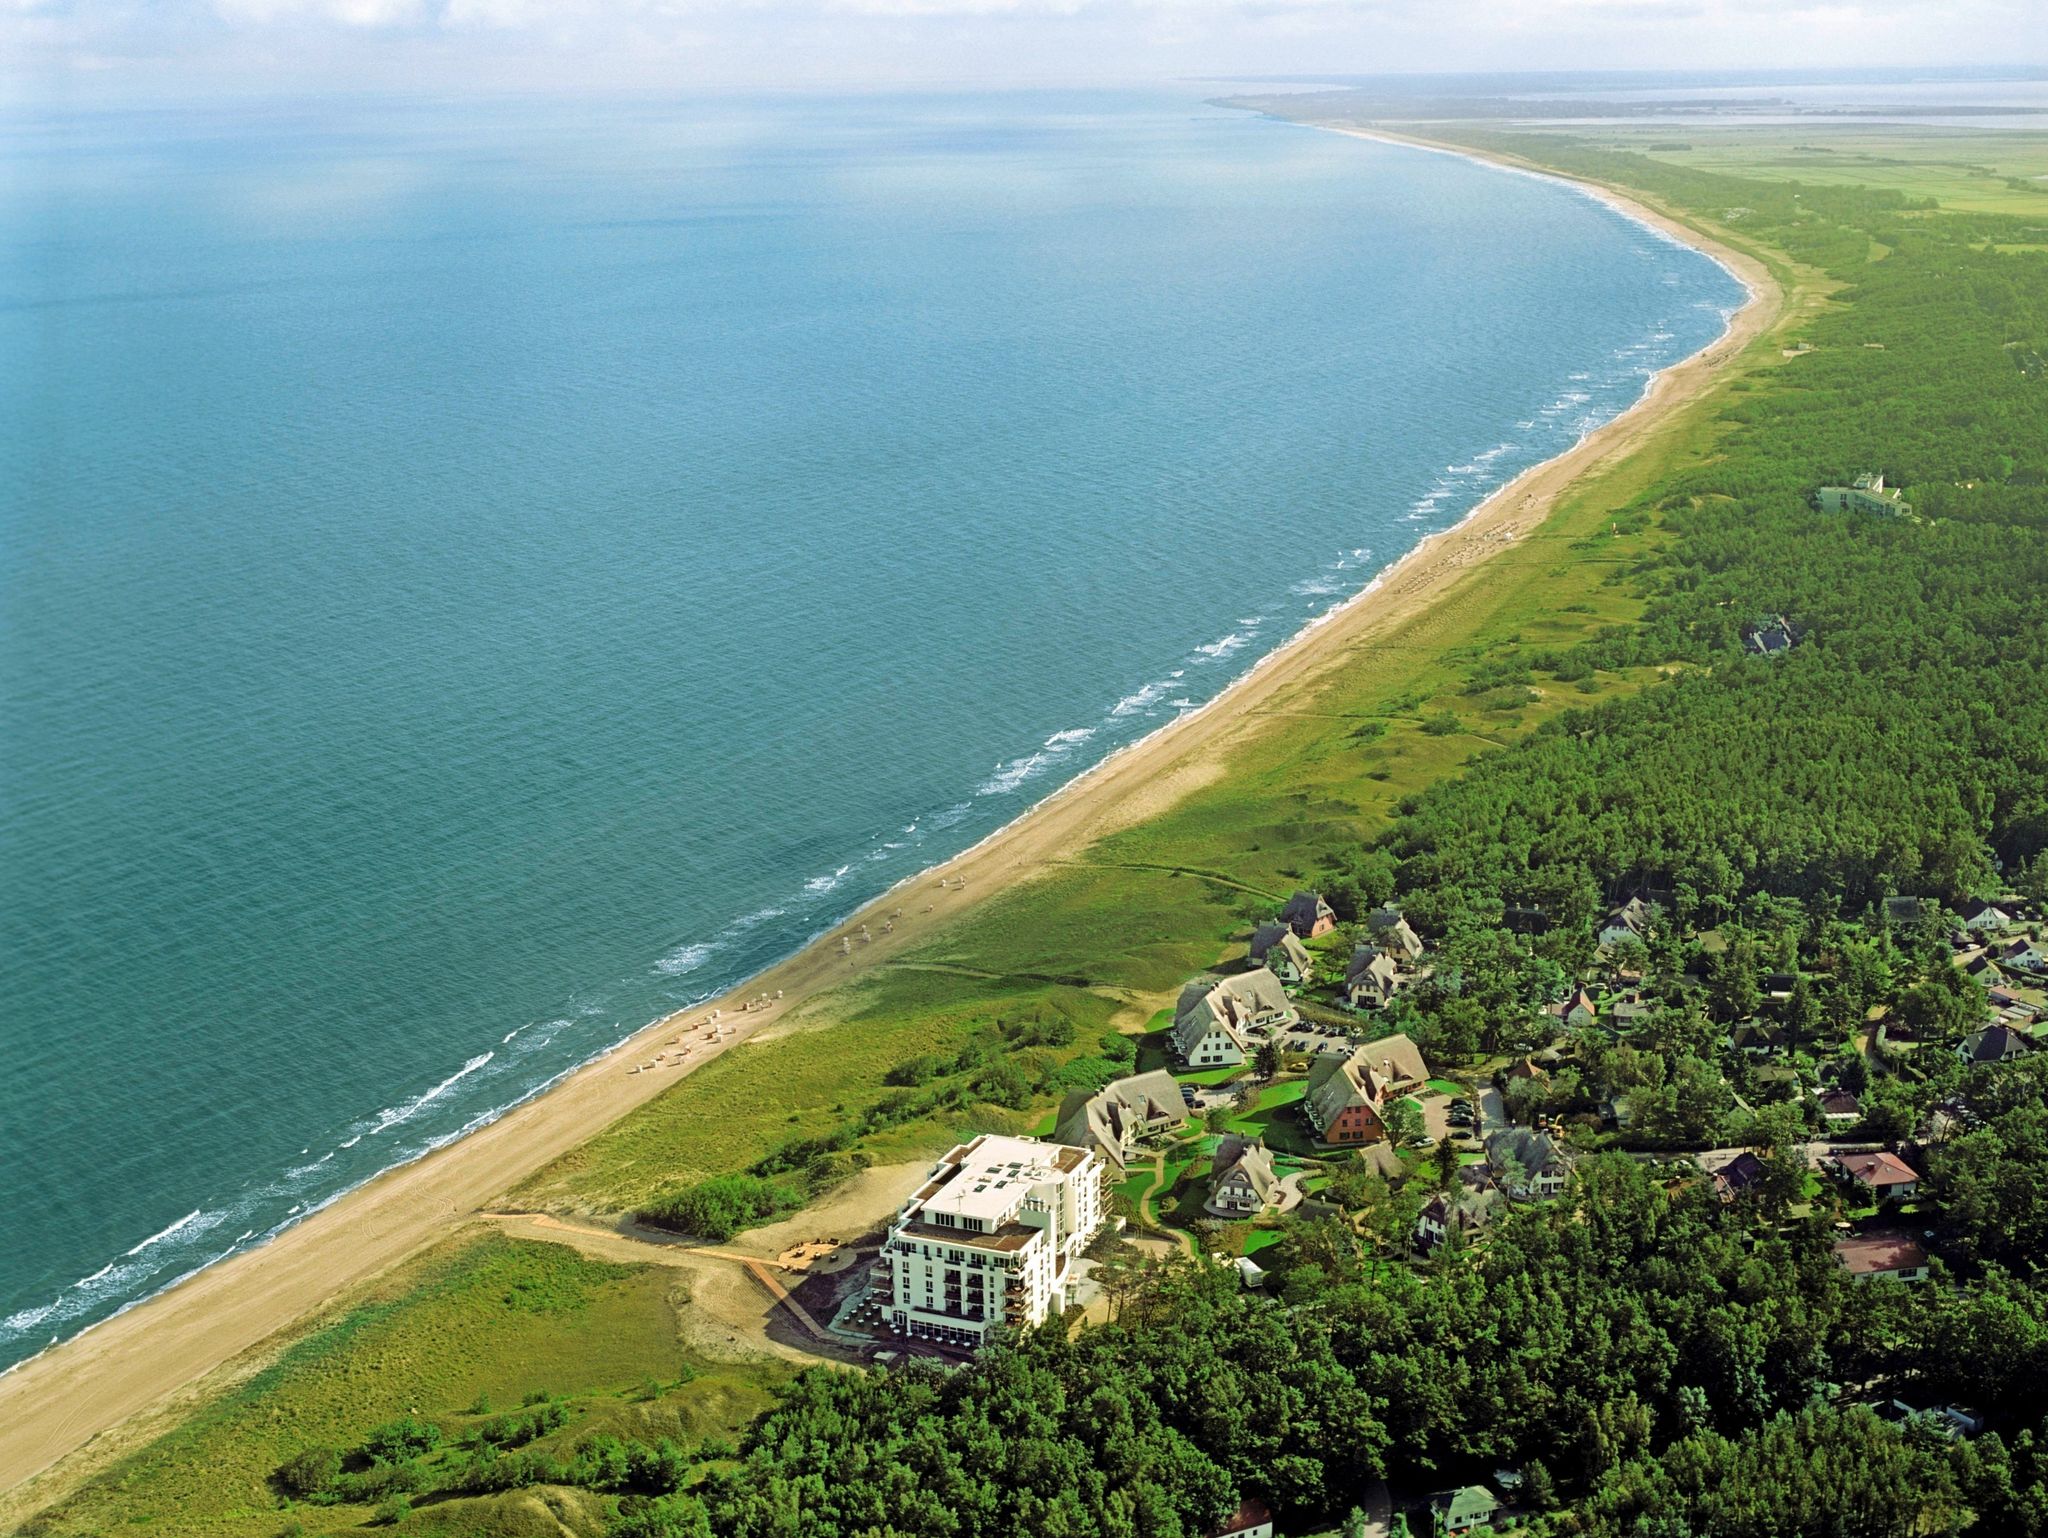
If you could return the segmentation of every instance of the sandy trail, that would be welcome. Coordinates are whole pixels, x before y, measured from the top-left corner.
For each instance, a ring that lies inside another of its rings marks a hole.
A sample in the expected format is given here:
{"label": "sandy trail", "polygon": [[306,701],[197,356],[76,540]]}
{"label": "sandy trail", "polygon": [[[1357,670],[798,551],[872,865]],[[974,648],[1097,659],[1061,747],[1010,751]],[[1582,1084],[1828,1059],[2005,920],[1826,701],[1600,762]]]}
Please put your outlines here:
{"label": "sandy trail", "polygon": [[[362,1187],[261,1248],[235,1256],[149,1301],[48,1350],[0,1378],[0,1491],[0,1521],[37,1509],[165,1421],[220,1367],[252,1371],[266,1342],[484,1211],[514,1185],[725,1050],[932,934],[970,908],[1042,872],[1111,831],[1145,819],[1219,776],[1230,751],[1362,646],[1413,619],[1455,589],[1478,565],[1532,531],[1574,481],[1622,457],[1710,383],[1715,370],[1778,319],[1784,298],[1763,263],[1602,188],[1619,207],[1720,258],[1750,286],[1752,296],[1717,343],[1659,375],[1639,403],[1564,454],[1519,476],[1456,528],[1428,539],[1386,573],[1380,584],[1274,655],[1218,698],[1088,773],[982,844],[871,904],[833,933],[724,998],[664,1020],[488,1127]],[[715,1045],[700,1043],[682,1067],[628,1073],[715,1006],[736,1032]],[[838,935],[857,935],[866,922],[875,938],[841,956]],[[782,996],[768,1007],[742,1013],[740,1003],[763,993]],[[34,1489],[16,1489],[46,1470]],[[899,908],[891,933],[881,926]]]}

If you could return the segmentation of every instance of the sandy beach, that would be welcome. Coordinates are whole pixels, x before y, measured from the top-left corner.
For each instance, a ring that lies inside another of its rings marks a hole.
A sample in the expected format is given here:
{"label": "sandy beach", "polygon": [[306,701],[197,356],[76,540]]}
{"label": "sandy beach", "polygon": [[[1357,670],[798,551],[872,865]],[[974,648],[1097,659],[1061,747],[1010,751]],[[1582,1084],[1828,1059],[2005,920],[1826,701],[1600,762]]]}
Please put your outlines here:
{"label": "sandy beach", "polygon": [[[1353,652],[1449,596],[1491,556],[1532,531],[1575,480],[1629,452],[1781,315],[1785,298],[1762,263],[1605,188],[1597,190],[1624,211],[1719,259],[1749,287],[1751,297],[1715,344],[1657,376],[1635,407],[1497,492],[1460,525],[1423,542],[1364,593],[1283,647],[1215,700],[1111,758],[963,855],[882,897],[826,937],[744,985],[736,997],[710,1001],[660,1023],[485,1128],[356,1190],[259,1249],[236,1256],[0,1376],[0,1491],[0,1527],[40,1506],[220,1382],[219,1370],[253,1370],[268,1343],[358,1284],[390,1268],[491,1206],[512,1186],[707,1062],[875,964],[920,943],[971,907],[1047,869],[1108,832],[1144,819],[1218,775],[1232,751],[1260,727],[1260,713],[1303,693]],[[715,1008],[732,1031],[716,1044],[699,1041],[684,1066],[630,1073]],[[875,937],[842,956],[839,938],[866,923]],[[1358,135],[1442,150],[1424,141],[1360,130]],[[772,1003],[743,1011],[743,1001],[766,994]]]}

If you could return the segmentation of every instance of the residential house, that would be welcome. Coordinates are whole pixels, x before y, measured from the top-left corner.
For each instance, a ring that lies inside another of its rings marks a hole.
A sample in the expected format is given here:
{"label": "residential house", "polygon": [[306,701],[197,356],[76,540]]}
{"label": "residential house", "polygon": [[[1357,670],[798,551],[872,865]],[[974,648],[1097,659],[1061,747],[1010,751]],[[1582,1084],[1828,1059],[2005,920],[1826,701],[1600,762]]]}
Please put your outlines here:
{"label": "residential house", "polygon": [[1845,1089],[1834,1088],[1817,1092],[1817,1098],[1822,1117],[1831,1127],[1847,1127],[1861,1121],[1863,1115],[1858,1097]]}
{"label": "residential house", "polygon": [[1249,947],[1249,960],[1270,970],[1287,986],[1298,986],[1312,976],[1313,960],[1311,953],[1288,925],[1275,921],[1260,926],[1254,933]]}
{"label": "residential house", "polygon": [[1745,626],[1743,634],[1746,648],[1757,655],[1774,656],[1787,652],[1795,643],[1795,633],[1783,616],[1774,616],[1765,621]]}
{"label": "residential house", "polygon": [[1716,1193],[1722,1204],[1730,1204],[1756,1189],[1767,1171],[1764,1162],[1754,1151],[1744,1150],[1711,1173]]}
{"label": "residential house", "polygon": [[1511,1064],[1504,1072],[1504,1078],[1508,1081],[1546,1082],[1550,1076],[1547,1070],[1536,1062],[1534,1056],[1524,1055]]}
{"label": "residential house", "polygon": [[1281,918],[1303,941],[1328,933],[1337,926],[1334,911],[1319,893],[1304,890],[1296,892],[1282,911]]}
{"label": "residential house", "polygon": [[1910,1199],[1916,1194],[1919,1174],[1895,1154],[1878,1150],[1877,1152],[1842,1154],[1836,1161],[1844,1176],[1880,1201]]}
{"label": "residential house", "polygon": [[1321,1142],[1344,1147],[1376,1142],[1385,1137],[1384,1108],[1391,1099],[1411,1093],[1426,1083],[1429,1070],[1418,1047],[1407,1035],[1396,1035],[1362,1045],[1346,1057],[1322,1056],[1311,1069],[1302,1103],[1303,1112]]}
{"label": "residential house", "polygon": [[1787,1040],[1787,1033],[1782,1026],[1759,1021],[1746,1021],[1736,1026],[1723,1041],[1727,1046],[1750,1055],[1767,1056],[1782,1050]]}
{"label": "residential house", "polygon": [[1276,974],[1264,967],[1219,980],[1198,980],[1183,991],[1170,1038],[1175,1055],[1190,1069],[1242,1064],[1252,1052],[1254,1035],[1289,1029],[1300,1019]]}
{"label": "residential house", "polygon": [[1374,911],[1369,917],[1368,923],[1377,944],[1411,964],[1421,959],[1425,948],[1420,938],[1406,920],[1400,909],[1390,905]]}
{"label": "residential house", "polygon": [[2024,1056],[2035,1048],[2030,1035],[2006,1025],[1995,1025],[1966,1036],[1957,1049],[1957,1055],[1967,1064],[2001,1062]]}
{"label": "residential house", "polygon": [[2000,932],[2012,926],[2015,921],[2010,913],[1991,902],[1982,900],[1974,900],[1964,904],[1959,915],[1966,930],[1981,934]]}
{"label": "residential house", "polygon": [[1271,1154],[1260,1137],[1224,1136],[1212,1161],[1210,1194],[1206,1206],[1211,1215],[1227,1218],[1251,1217],[1278,1201],[1280,1183]]}
{"label": "residential house", "polygon": [[1821,486],[1815,494],[1820,508],[1828,512],[1852,511],[1885,516],[1911,515],[1912,509],[1896,488],[1887,487],[1883,473],[1860,473],[1849,486]]}
{"label": "residential house", "polygon": [[1496,1194],[1489,1191],[1462,1190],[1454,1194],[1439,1193],[1433,1196],[1418,1215],[1414,1236],[1415,1247],[1426,1254],[1446,1242],[1453,1229],[1468,1240],[1483,1230],[1487,1221],[1490,1201]]}
{"label": "residential house", "polygon": [[1612,1005],[1609,1012],[1611,1022],[1616,1029],[1623,1032],[1632,1031],[1660,1006],[1652,1001],[1645,1000],[1636,994],[1630,994],[1616,1000]]}
{"label": "residential house", "polygon": [[1487,1135],[1484,1146],[1497,1183],[1511,1198],[1545,1200],[1561,1195],[1568,1184],[1572,1157],[1559,1141],[1547,1134],[1521,1128],[1506,1128]]}
{"label": "residential house", "polygon": [[1354,951],[1346,974],[1343,991],[1345,1002],[1355,1009],[1375,1009],[1384,1007],[1406,983],[1392,956],[1372,945],[1359,945]]}
{"label": "residential house", "polygon": [[1500,1510],[1500,1502],[1485,1486],[1471,1485],[1452,1491],[1444,1492],[1431,1499],[1430,1508],[1439,1535],[1464,1535],[1490,1523]]}
{"label": "residential house", "polygon": [[2019,936],[1996,950],[1996,960],[2001,967],[2009,970],[2034,971],[2048,968],[2048,942]]}
{"label": "residential house", "polygon": [[1109,1217],[1104,1162],[1087,1149],[990,1134],[950,1150],[894,1219],[881,1255],[889,1270],[886,1320],[897,1335],[958,1347],[978,1348],[995,1329],[1030,1327],[1062,1312],[1072,1297],[1079,1258]]}
{"label": "residential house", "polygon": [[1079,1089],[1064,1099],[1052,1141],[1094,1151],[1121,1174],[1142,1142],[1182,1126],[1187,1113],[1180,1085],[1165,1069],[1118,1079],[1094,1094]]}
{"label": "residential house", "polygon": [[1834,1254],[1852,1276],[1860,1280],[1887,1278],[1909,1282],[1923,1281],[1927,1275],[1928,1257],[1924,1247],[1916,1240],[1901,1233],[1863,1235],[1839,1241],[1834,1246]]}
{"label": "residential house", "polygon": [[1265,1502],[1253,1497],[1246,1497],[1234,1512],[1219,1524],[1206,1530],[1206,1538],[1274,1538],[1274,1514]]}
{"label": "residential house", "polygon": [[1646,944],[1656,917],[1656,909],[1639,897],[1633,897],[1610,911],[1598,935],[1598,944],[1602,950],[1610,949],[1628,940]]}
{"label": "residential house", "polygon": [[1585,987],[1578,987],[1565,999],[1556,1006],[1557,1017],[1569,1028],[1590,1023],[1597,1017],[1597,1006],[1591,993]]}
{"label": "residential house", "polygon": [[1985,1424],[1982,1412],[1950,1404],[1940,1404],[1923,1408],[1901,1398],[1893,1397],[1875,1402],[1872,1407],[1880,1419],[1899,1426],[1916,1425],[1930,1429],[1945,1440],[1952,1442],[1981,1434]]}
{"label": "residential house", "polygon": [[1978,952],[1961,964],[1964,973],[1988,988],[2001,984],[2004,980],[2002,973],[1992,957],[1992,953],[1987,949]]}

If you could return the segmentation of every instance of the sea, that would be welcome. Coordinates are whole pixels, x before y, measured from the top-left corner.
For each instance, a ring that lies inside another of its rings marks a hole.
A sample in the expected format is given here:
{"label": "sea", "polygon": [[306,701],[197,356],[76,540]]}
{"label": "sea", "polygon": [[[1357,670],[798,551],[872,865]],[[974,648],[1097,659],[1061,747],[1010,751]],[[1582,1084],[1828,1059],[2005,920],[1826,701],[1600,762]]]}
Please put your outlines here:
{"label": "sea", "polygon": [[732,986],[1217,692],[1502,484],[1632,404],[1653,372],[1710,343],[1743,293],[1722,267],[1564,183],[1209,107],[1192,91],[311,103],[6,113],[0,126],[0,1366],[37,1352],[485,1123],[659,1016]]}

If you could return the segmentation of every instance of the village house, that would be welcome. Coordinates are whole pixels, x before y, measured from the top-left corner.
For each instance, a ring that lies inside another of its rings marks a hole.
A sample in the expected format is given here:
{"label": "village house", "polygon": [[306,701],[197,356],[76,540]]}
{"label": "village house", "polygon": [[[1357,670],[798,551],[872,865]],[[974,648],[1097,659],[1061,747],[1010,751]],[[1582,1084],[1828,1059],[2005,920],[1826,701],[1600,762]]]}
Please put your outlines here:
{"label": "village house", "polygon": [[1974,900],[1964,904],[1959,913],[1963,928],[1973,933],[1981,934],[1998,933],[2013,926],[2014,918],[2009,912],[1988,901]]}
{"label": "village house", "polygon": [[1794,645],[1796,637],[1789,623],[1781,616],[1775,616],[1766,621],[1746,626],[1743,633],[1746,648],[1757,655],[1774,656],[1787,651]]}
{"label": "village house", "polygon": [[1361,944],[1355,948],[1346,973],[1343,992],[1345,1002],[1354,1009],[1376,1009],[1385,1007],[1406,983],[1392,956],[1374,946]]}
{"label": "village house", "polygon": [[1121,1174],[1142,1142],[1184,1125],[1186,1112],[1180,1084],[1165,1069],[1121,1078],[1091,1095],[1085,1089],[1072,1092],[1063,1102],[1052,1141],[1095,1152]]}
{"label": "village house", "polygon": [[1251,1217],[1278,1201],[1280,1181],[1271,1154],[1260,1137],[1224,1136],[1212,1161],[1210,1196],[1205,1206],[1212,1215],[1225,1218]]}
{"label": "village house", "polygon": [[1646,945],[1658,911],[1640,897],[1633,897],[1610,911],[1598,935],[1598,946],[1605,951],[1630,940]]}
{"label": "village house", "polygon": [[1307,940],[1328,933],[1337,926],[1334,911],[1319,893],[1304,890],[1295,893],[1281,913],[1281,918],[1300,939]]}
{"label": "village house", "polygon": [[1816,1092],[1821,1115],[1830,1127],[1846,1127],[1860,1121],[1863,1114],[1858,1096],[1840,1087]]}
{"label": "village house", "polygon": [[1886,516],[1911,515],[1912,509],[1896,488],[1887,488],[1883,473],[1859,474],[1849,486],[1821,486],[1816,494],[1820,509],[1829,512],[1855,511]]}
{"label": "village house", "polygon": [[1852,1276],[1860,1280],[1887,1278],[1909,1282],[1925,1280],[1929,1256],[1919,1242],[1903,1234],[1872,1234],[1841,1240],[1834,1245],[1834,1254]]}
{"label": "village house", "polygon": [[1717,1197],[1726,1206],[1758,1188],[1766,1172],[1764,1161],[1754,1151],[1744,1150],[1711,1173]]}
{"label": "village house", "polygon": [[1995,1025],[1968,1035],[1957,1047],[1957,1056],[1967,1064],[2003,1062],[2026,1055],[2034,1049],[2033,1041],[2026,1033],[2005,1025]]}
{"label": "village house", "polygon": [[1249,949],[1249,959],[1254,966],[1262,965],[1273,972],[1285,986],[1298,986],[1312,976],[1313,958],[1305,945],[1288,925],[1274,921],[1262,925],[1254,932]]}
{"label": "village house", "polygon": [[1555,1007],[1555,1013],[1565,1026],[1574,1027],[1590,1023],[1597,1017],[1597,1005],[1590,991],[1582,986],[1577,988]]}
{"label": "village house", "polygon": [[1572,1157],[1559,1141],[1546,1134],[1522,1128],[1506,1128],[1490,1134],[1483,1145],[1497,1184],[1514,1200],[1547,1200],[1561,1195],[1569,1182]]}
{"label": "village house", "polygon": [[1376,1142],[1385,1137],[1384,1110],[1388,1102],[1424,1086],[1429,1070],[1417,1045],[1403,1034],[1364,1044],[1347,1057],[1321,1056],[1311,1068],[1302,1103],[1303,1112],[1321,1142],[1338,1146],[1352,1146]]}
{"label": "village house", "polygon": [[1410,963],[1420,961],[1426,947],[1398,907],[1389,905],[1374,911],[1368,918],[1368,925],[1378,945]]}
{"label": "village house", "polygon": [[1253,1049],[1253,1036],[1291,1028],[1300,1020],[1278,977],[1269,969],[1262,968],[1220,980],[1198,980],[1184,989],[1169,1038],[1176,1057],[1190,1069],[1243,1064]]}
{"label": "village house", "polygon": [[1907,1200],[1916,1194],[1919,1174],[1893,1153],[1879,1152],[1842,1154],[1835,1162],[1846,1178],[1880,1201]]}
{"label": "village house", "polygon": [[1998,964],[2007,970],[2035,971],[2048,968],[2048,951],[2042,947],[2048,943],[2020,936],[1997,948],[1995,954]]}
{"label": "village house", "polygon": [[1414,1233],[1415,1247],[1422,1252],[1428,1254],[1445,1242],[1454,1229],[1467,1241],[1482,1231],[1487,1221],[1489,1198],[1495,1198],[1494,1192],[1464,1190],[1454,1194],[1438,1193],[1431,1198],[1418,1215]]}
{"label": "village house", "polygon": [[1786,1043],[1786,1032],[1782,1026],[1751,1020],[1737,1025],[1723,1040],[1729,1048],[1754,1056],[1768,1056],[1782,1050]]}
{"label": "village house", "polygon": [[986,1134],[948,1152],[893,1221],[881,1255],[889,1271],[887,1321],[896,1335],[976,1350],[995,1329],[1031,1327],[1064,1310],[1071,1298],[1077,1262],[1108,1217],[1104,1162],[1087,1149],[1043,1143],[1035,1139]]}
{"label": "village house", "polygon": [[1265,1502],[1253,1497],[1246,1497],[1237,1509],[1217,1525],[1208,1529],[1204,1538],[1274,1538],[1274,1514]]}
{"label": "village house", "polygon": [[1660,1006],[1654,1002],[1643,999],[1639,994],[1631,993],[1614,1000],[1609,1012],[1610,1021],[1615,1029],[1624,1033],[1632,1031]]}
{"label": "village house", "polygon": [[1961,968],[1966,975],[1988,988],[1999,985],[2004,981],[2003,975],[1987,949],[1976,953],[1961,963]]}
{"label": "village house", "polygon": [[1439,1535],[1464,1535],[1490,1523],[1501,1509],[1499,1500],[1484,1486],[1470,1485],[1432,1497],[1430,1508]]}

